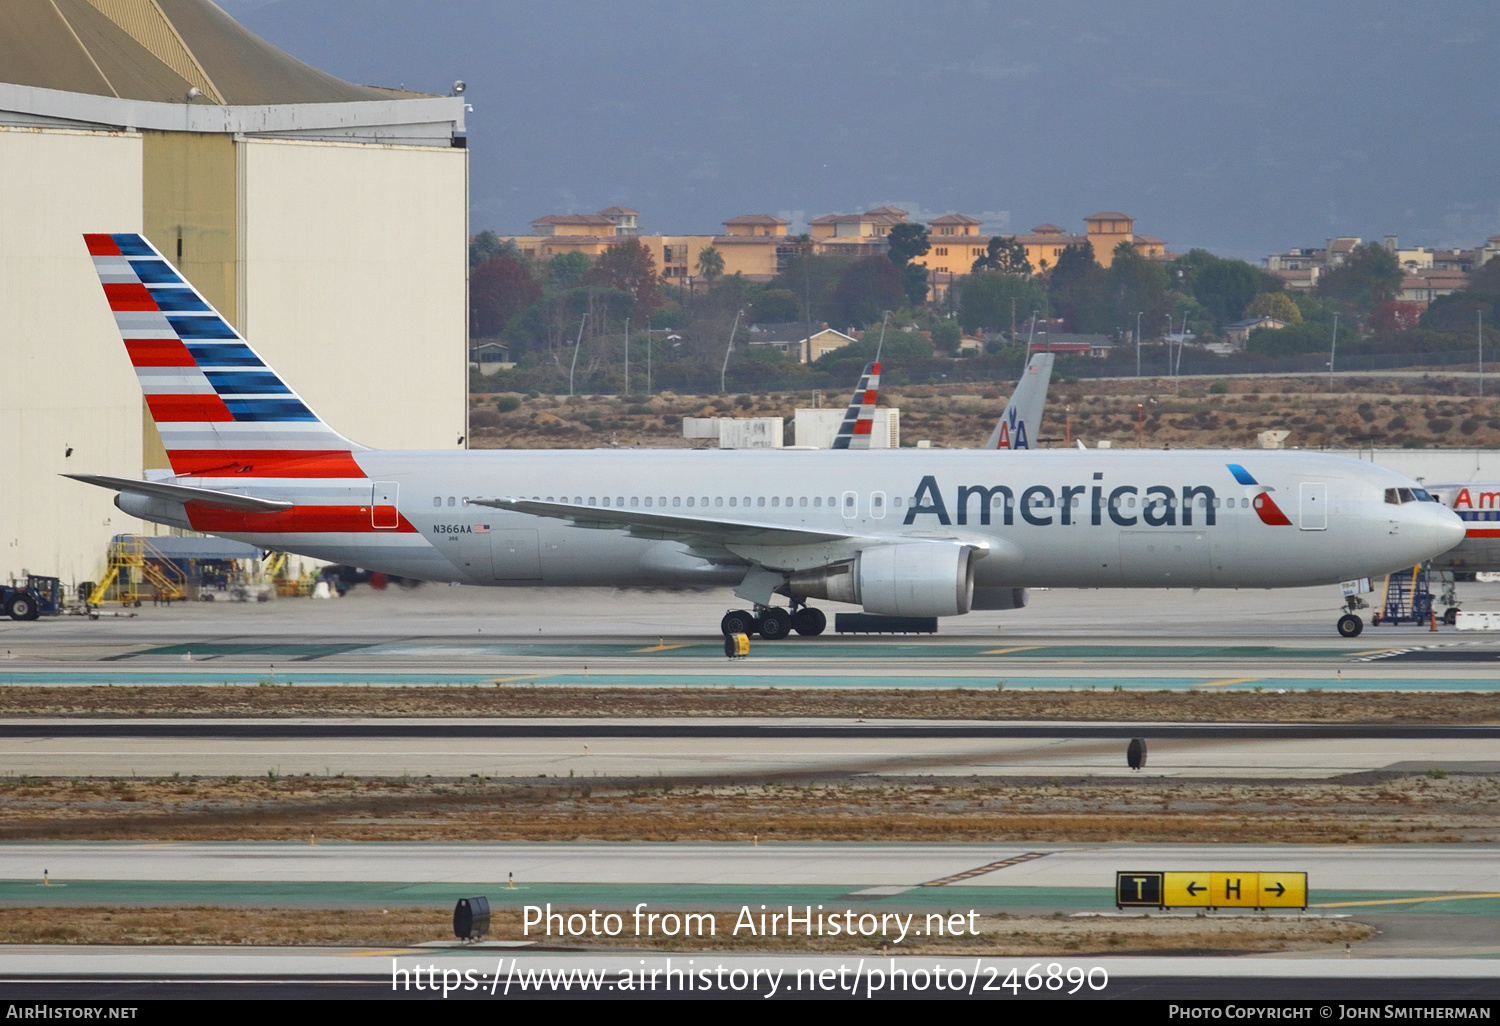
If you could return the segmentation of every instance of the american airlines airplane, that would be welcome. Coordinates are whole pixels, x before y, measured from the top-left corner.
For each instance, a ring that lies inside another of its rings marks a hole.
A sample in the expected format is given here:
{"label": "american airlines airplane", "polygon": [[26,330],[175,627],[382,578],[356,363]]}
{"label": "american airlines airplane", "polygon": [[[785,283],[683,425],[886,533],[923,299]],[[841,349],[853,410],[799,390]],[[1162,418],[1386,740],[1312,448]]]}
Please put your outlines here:
{"label": "american airlines airplane", "polygon": [[1455,547],[1433,559],[1432,567],[1436,569],[1470,571],[1500,571],[1500,481],[1429,485],[1427,490],[1441,503],[1454,511],[1465,523],[1466,535]]}
{"label": "american airlines airplane", "polygon": [[[942,616],[1014,608],[1024,587],[1292,587],[1337,582],[1414,565],[1453,547],[1464,536],[1464,522],[1439,503],[1403,500],[1417,485],[1395,472],[1353,459],[1291,451],[1015,450],[1001,460],[987,450],[745,451],[640,450],[408,451],[371,449],[344,438],[318,417],[148,241],[136,234],[92,234],[84,237],[170,459],[172,474],[146,481],[86,474],[70,477],[117,491],[120,510],[145,520],[412,578],[482,585],[571,586],[724,585],[752,607],[727,613],[719,626],[728,634],[752,627],[766,639],[822,632],[826,618],[808,600],[852,602],[875,614]],[[1339,626],[1356,635],[1363,624],[1350,613]]]}

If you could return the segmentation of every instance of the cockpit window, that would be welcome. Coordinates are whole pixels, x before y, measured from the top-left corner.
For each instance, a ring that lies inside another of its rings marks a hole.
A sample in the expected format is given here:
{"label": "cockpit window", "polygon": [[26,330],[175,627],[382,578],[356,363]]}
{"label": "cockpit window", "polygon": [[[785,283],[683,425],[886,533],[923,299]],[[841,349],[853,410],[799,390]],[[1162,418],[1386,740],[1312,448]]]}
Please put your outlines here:
{"label": "cockpit window", "polygon": [[1419,501],[1432,502],[1440,501],[1423,489],[1415,489],[1414,494]]}
{"label": "cockpit window", "polygon": [[1387,488],[1385,491],[1385,504],[1399,505],[1401,500],[1398,495],[1398,490],[1395,488]]}
{"label": "cockpit window", "polygon": [[1400,499],[1402,503],[1416,501],[1416,497],[1412,490],[1408,488],[1399,488]]}

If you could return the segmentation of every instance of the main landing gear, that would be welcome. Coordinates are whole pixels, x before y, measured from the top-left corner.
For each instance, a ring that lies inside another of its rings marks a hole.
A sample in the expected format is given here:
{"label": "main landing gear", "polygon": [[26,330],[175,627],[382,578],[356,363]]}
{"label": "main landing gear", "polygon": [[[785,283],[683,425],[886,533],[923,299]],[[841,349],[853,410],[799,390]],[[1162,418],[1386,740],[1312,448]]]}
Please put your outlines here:
{"label": "main landing gear", "polygon": [[827,624],[827,617],[821,610],[804,605],[790,607],[756,606],[753,612],[745,610],[731,610],[721,619],[721,632],[727,636],[734,634],[758,635],[767,640],[779,640],[786,637],[793,631],[803,636],[816,636],[823,633]]}

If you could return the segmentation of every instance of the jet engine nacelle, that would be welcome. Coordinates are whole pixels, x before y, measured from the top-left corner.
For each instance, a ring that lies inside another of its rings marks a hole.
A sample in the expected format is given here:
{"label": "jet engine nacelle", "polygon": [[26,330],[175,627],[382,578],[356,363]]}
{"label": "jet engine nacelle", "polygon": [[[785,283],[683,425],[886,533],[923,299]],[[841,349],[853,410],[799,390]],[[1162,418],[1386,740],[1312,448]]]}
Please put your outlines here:
{"label": "jet engine nacelle", "polygon": [[959,543],[928,542],[876,546],[862,550],[855,560],[792,574],[787,589],[794,595],[858,604],[872,614],[922,616],[948,616],[965,614],[970,610],[974,594],[973,547]]}
{"label": "jet engine nacelle", "polygon": [[1029,600],[1029,589],[1023,588],[989,587],[991,588],[977,588],[974,593],[971,606],[972,610],[981,610],[990,611],[1020,609],[1025,607]]}

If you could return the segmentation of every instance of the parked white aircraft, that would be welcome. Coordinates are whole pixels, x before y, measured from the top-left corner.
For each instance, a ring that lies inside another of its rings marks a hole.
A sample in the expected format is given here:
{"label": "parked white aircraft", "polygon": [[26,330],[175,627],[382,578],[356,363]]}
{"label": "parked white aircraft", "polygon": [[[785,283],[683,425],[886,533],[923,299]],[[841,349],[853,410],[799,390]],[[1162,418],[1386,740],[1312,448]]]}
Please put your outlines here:
{"label": "parked white aircraft", "polygon": [[[1017,450],[1001,461],[985,450],[743,451],[640,450],[422,451],[374,450],[347,440],[323,422],[146,240],[133,233],[84,237],[171,461],[173,475],[146,481],[91,475],[68,475],[118,491],[118,508],[143,519],[411,578],[488,585],[730,585],[754,610],[728,613],[720,627],[754,626],[766,639],[821,632],[825,617],[808,599],[847,601],[879,614],[943,616],[1014,607],[1024,587],[1295,587],[1380,575],[1447,551],[1464,536],[1464,522],[1437,503],[1398,501],[1414,481],[1360,460],[1291,451]],[[1351,635],[1363,625],[1350,614],[1340,628]]]}
{"label": "parked white aircraft", "polygon": [[1428,485],[1427,492],[1465,521],[1466,535],[1456,546],[1431,560],[1434,569],[1489,572],[1500,571],[1500,482],[1468,482],[1470,483]]}

